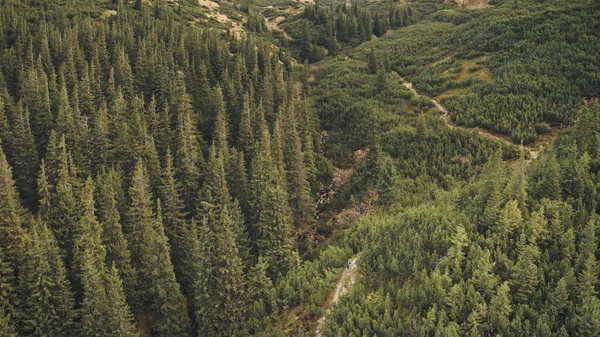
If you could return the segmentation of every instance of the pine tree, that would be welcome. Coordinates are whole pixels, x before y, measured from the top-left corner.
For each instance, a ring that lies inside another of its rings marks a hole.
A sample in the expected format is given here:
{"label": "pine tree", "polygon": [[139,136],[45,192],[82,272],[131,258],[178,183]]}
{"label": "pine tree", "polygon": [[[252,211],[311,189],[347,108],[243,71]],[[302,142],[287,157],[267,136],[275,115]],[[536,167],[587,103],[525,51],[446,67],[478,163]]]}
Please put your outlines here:
{"label": "pine tree", "polygon": [[260,258],[258,263],[253,266],[249,272],[248,277],[247,289],[245,295],[245,299],[247,310],[245,326],[250,334],[255,334],[263,330],[265,320],[276,308],[276,299],[277,295],[274,289],[272,282],[267,276],[267,265]]}
{"label": "pine tree", "polygon": [[23,225],[23,220],[21,216],[23,212],[12,176],[12,171],[0,146],[0,246],[4,251],[7,261],[13,269],[18,270],[21,259],[25,253],[24,242],[26,235]]}
{"label": "pine tree", "polygon": [[294,112],[294,105],[292,104],[287,109],[285,118],[284,151],[284,160],[286,171],[288,199],[292,210],[292,217],[297,228],[311,221],[314,206],[310,193],[310,185],[307,176],[307,171],[304,159],[305,153],[302,152],[302,143],[296,127],[297,122]]}
{"label": "pine tree", "polygon": [[193,285],[199,272],[200,248],[196,226],[189,221],[188,216],[184,211],[184,204],[179,195],[180,185],[175,179],[175,174],[173,166],[173,159],[168,148],[162,173],[162,184],[160,190],[160,196],[162,203],[162,209],[163,221],[166,235],[169,241],[170,251],[172,257],[175,273],[189,302],[193,300],[194,294]]}
{"label": "pine tree", "polygon": [[239,333],[243,312],[242,298],[244,290],[242,261],[239,255],[238,241],[236,235],[234,220],[231,216],[232,204],[226,184],[223,154],[216,155],[214,145],[210,150],[206,180],[201,194],[199,207],[197,212],[200,237],[203,249],[202,260],[202,270],[195,285],[196,291],[196,316],[199,336],[232,336]]}
{"label": "pine tree", "polygon": [[132,324],[133,319],[128,306],[125,300],[125,295],[119,273],[115,267],[113,266],[105,277],[107,297],[107,302],[110,304],[107,316],[108,326],[107,335],[113,337],[134,337],[139,335],[133,323]]}
{"label": "pine tree", "polygon": [[516,263],[513,270],[512,280],[512,284],[511,288],[514,289],[514,297],[517,302],[526,303],[535,291],[539,282],[537,261],[540,254],[538,247],[533,242],[528,244],[523,244]]}
{"label": "pine tree", "polygon": [[198,191],[198,186],[200,178],[200,168],[202,165],[202,159],[198,140],[200,137],[192,117],[192,108],[189,95],[186,91],[182,72],[178,72],[178,74],[171,104],[172,108],[171,110],[175,115],[177,123],[177,135],[175,156],[176,160],[176,178],[182,185],[182,196],[184,200],[185,211],[191,213],[195,206],[195,202]]}
{"label": "pine tree", "polygon": [[73,258],[73,226],[78,222],[78,201],[75,194],[74,184],[74,177],[71,176],[72,166],[69,161],[64,134],[61,138],[59,146],[59,159],[56,185],[54,193],[51,194],[50,208],[51,212],[48,216],[48,225],[52,228],[62,255],[67,266],[71,267]]}
{"label": "pine tree", "polygon": [[14,178],[16,186],[19,191],[26,206],[33,208],[37,205],[37,190],[35,185],[35,181],[30,177],[36,177],[39,165],[38,158],[34,137],[31,130],[29,122],[29,113],[26,108],[24,110],[20,101],[15,110],[11,127],[11,137],[9,157],[15,170]]}
{"label": "pine tree", "polygon": [[260,127],[262,133],[257,149],[258,150],[251,163],[251,183],[252,197],[255,203],[252,213],[253,224],[251,234],[257,255],[262,257],[269,266],[269,276],[273,278],[285,273],[297,263],[297,256],[294,250],[293,230],[289,206],[287,200],[287,194],[276,165],[271,157],[270,144],[270,136],[266,127]]}
{"label": "pine tree", "polygon": [[2,249],[0,247],[0,336],[3,332],[7,335],[14,334],[14,322],[11,322],[11,317],[14,318],[16,313],[17,298],[16,293],[14,271],[8,262],[5,261]]}
{"label": "pine tree", "polygon": [[137,285],[140,292],[139,296],[143,300],[140,304],[141,309],[152,314],[152,332],[157,336],[187,335],[189,327],[189,320],[186,313],[186,302],[176,281],[168,248],[168,244],[162,223],[162,214],[153,215],[148,179],[142,161],[138,160],[132,179],[129,192],[130,202],[128,213],[128,218],[132,231],[129,236],[131,245],[132,257],[132,263],[138,272],[139,277]]}
{"label": "pine tree", "polygon": [[31,234],[31,239],[27,241],[26,253],[18,275],[19,297],[24,299],[20,305],[19,316],[20,325],[19,329],[24,335],[33,336],[70,336],[75,335],[72,330],[74,322],[73,300],[63,261],[51,231],[43,222],[37,222],[32,225]]}

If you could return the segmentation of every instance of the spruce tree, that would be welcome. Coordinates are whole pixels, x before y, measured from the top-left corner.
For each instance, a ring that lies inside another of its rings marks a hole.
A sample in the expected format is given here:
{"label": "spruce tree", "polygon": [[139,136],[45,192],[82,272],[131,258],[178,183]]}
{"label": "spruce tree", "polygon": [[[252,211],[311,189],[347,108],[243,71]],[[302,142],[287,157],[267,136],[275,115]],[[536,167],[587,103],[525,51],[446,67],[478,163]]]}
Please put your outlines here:
{"label": "spruce tree", "polygon": [[75,336],[73,330],[75,313],[73,309],[73,299],[65,267],[52,232],[43,222],[34,222],[32,226],[30,235],[31,239],[27,241],[26,253],[18,277],[18,287],[19,295],[23,300],[20,304],[19,329],[24,335],[33,336]]}
{"label": "spruce tree", "polygon": [[297,256],[294,250],[294,238],[292,221],[284,183],[280,178],[278,169],[271,156],[270,147],[271,143],[269,133],[266,127],[261,127],[262,133],[258,146],[258,150],[252,161],[251,168],[251,184],[252,196],[255,203],[252,213],[253,224],[251,234],[257,255],[262,257],[269,266],[268,273],[272,278],[284,273],[297,264]]}
{"label": "spruce tree", "polygon": [[156,265],[153,274],[155,278],[153,286],[155,295],[155,300],[152,306],[154,310],[158,315],[154,317],[153,326],[153,330],[156,336],[185,336],[189,335],[190,323],[187,311],[187,302],[181,291],[180,286],[177,282],[170,256],[168,240],[165,234],[162,219],[160,200],[157,200],[157,212],[154,223],[154,229],[156,238],[154,252],[157,257]]}
{"label": "spruce tree", "polygon": [[231,216],[231,209],[232,205],[225,178],[223,153],[215,154],[216,150],[213,145],[210,150],[206,179],[201,195],[197,213],[200,236],[203,251],[201,263],[202,270],[195,284],[196,292],[196,318],[199,336],[232,336],[240,333],[243,311],[242,298],[244,291],[242,260],[239,255],[238,241],[236,237],[235,223]]}
{"label": "spruce tree", "polygon": [[172,157],[168,148],[162,173],[162,184],[160,190],[160,196],[162,203],[162,211],[165,233],[169,241],[170,251],[176,275],[189,302],[193,301],[194,293],[193,285],[199,272],[200,247],[195,223],[189,222],[188,216],[184,211],[184,205],[179,193],[181,186],[176,180]]}
{"label": "spruce tree", "polygon": [[85,184],[82,196],[82,204],[83,212],[78,228],[79,232],[78,239],[75,243],[77,264],[80,271],[80,280],[82,287],[83,297],[80,311],[81,315],[81,333],[86,336],[133,336],[137,335],[131,322],[131,318],[117,271],[113,268],[110,274],[105,262],[105,249],[101,242],[101,231],[100,224],[96,221],[94,213],[93,186],[93,181],[89,177]]}
{"label": "spruce tree", "polygon": [[314,205],[310,193],[310,185],[307,178],[308,174],[304,159],[305,155],[302,151],[302,143],[296,127],[297,123],[293,105],[290,105],[286,112],[284,120],[286,126],[284,136],[284,160],[286,171],[286,175],[288,198],[292,211],[292,215],[296,228],[311,222]]}
{"label": "spruce tree", "polygon": [[92,173],[98,174],[102,168],[109,164],[109,158],[110,143],[108,125],[108,115],[106,105],[105,105],[93,111],[92,118],[92,126],[90,144]]}
{"label": "spruce tree", "polygon": [[26,75],[21,84],[21,95],[24,107],[28,110],[31,115],[31,128],[36,140],[36,147],[38,154],[45,150],[50,131],[53,127],[53,116],[51,110],[47,75],[41,67],[41,58],[36,63],[36,68],[30,68],[26,71]]}
{"label": "spruce tree", "polygon": [[198,190],[198,186],[200,178],[200,168],[202,165],[202,159],[198,140],[200,137],[194,122],[192,107],[190,101],[190,97],[186,90],[182,72],[178,72],[178,74],[171,104],[172,108],[171,111],[175,115],[177,123],[176,126],[176,148],[175,152],[176,164],[176,178],[182,185],[182,196],[184,200],[185,211],[189,212],[193,211]]}
{"label": "spruce tree", "polygon": [[106,289],[107,294],[106,298],[109,305],[107,317],[108,324],[107,335],[113,337],[135,337],[139,335],[133,323],[132,324],[133,318],[125,299],[125,294],[118,270],[113,266],[105,277]]}
{"label": "spruce tree", "polygon": [[244,154],[245,158],[252,158],[253,154],[253,147],[255,143],[254,132],[253,134],[251,115],[248,96],[245,96],[244,101],[244,107],[241,113],[240,120],[238,140],[238,145],[240,149]]}
{"label": "spruce tree", "polygon": [[18,270],[21,259],[25,252],[24,242],[26,235],[23,225],[22,213],[18,195],[12,176],[12,170],[9,165],[0,145],[0,247],[4,250],[5,258],[12,268]]}
{"label": "spruce tree", "polygon": [[80,333],[85,336],[97,337],[108,336],[108,325],[106,313],[112,304],[108,302],[105,289],[102,283],[102,270],[99,270],[96,264],[96,260],[91,249],[85,249],[79,254],[79,258],[81,265],[81,280],[83,295],[80,311],[81,317],[81,323]]}
{"label": "spruce tree", "polygon": [[114,267],[118,272],[120,277],[123,281],[123,285],[130,301],[129,303],[133,303],[133,299],[136,282],[136,273],[131,264],[131,254],[122,227],[120,215],[118,211],[116,203],[117,193],[115,189],[120,188],[116,176],[117,173],[113,170],[100,174],[97,179],[96,198],[98,206],[97,211],[98,220],[102,226],[101,240],[106,250],[106,265]]}
{"label": "spruce tree", "polygon": [[513,269],[512,276],[512,282],[511,287],[514,292],[514,297],[517,302],[526,303],[535,291],[539,281],[537,261],[540,254],[538,247],[533,243],[523,244],[522,244],[517,261]]}
{"label": "spruce tree", "polygon": [[51,211],[48,217],[49,225],[53,231],[65,262],[68,267],[72,266],[73,254],[73,228],[78,220],[78,201],[76,195],[76,191],[73,185],[76,179],[71,175],[72,169],[67,152],[64,134],[61,138],[59,146],[59,158],[56,187],[51,199]]}
{"label": "spruce tree", "polygon": [[245,299],[247,310],[245,326],[250,334],[255,334],[263,330],[265,319],[276,310],[276,301],[277,295],[274,289],[272,282],[267,276],[267,264],[260,258],[258,262],[253,266],[249,272]]}
{"label": "spruce tree", "polygon": [[11,125],[11,137],[9,157],[15,170],[14,177],[16,186],[20,193],[23,202],[30,208],[34,208],[37,204],[37,192],[35,180],[30,178],[37,176],[37,171],[39,166],[38,155],[35,144],[35,140],[30,127],[28,110],[23,108],[20,101],[16,108]]}
{"label": "spruce tree", "polygon": [[168,244],[161,218],[161,214],[153,215],[148,179],[142,161],[138,160],[132,179],[129,191],[130,205],[128,211],[128,220],[132,230],[129,235],[132,254],[132,263],[138,272],[138,285],[140,301],[139,306],[141,310],[152,315],[152,332],[157,336],[187,335],[189,327],[189,321],[186,311],[186,302],[176,281],[168,248]]}
{"label": "spruce tree", "polygon": [[0,322],[0,334],[1,336],[3,331],[5,334],[14,333],[14,325],[17,306],[17,297],[16,295],[14,271],[8,262],[5,261],[3,252],[0,246]]}

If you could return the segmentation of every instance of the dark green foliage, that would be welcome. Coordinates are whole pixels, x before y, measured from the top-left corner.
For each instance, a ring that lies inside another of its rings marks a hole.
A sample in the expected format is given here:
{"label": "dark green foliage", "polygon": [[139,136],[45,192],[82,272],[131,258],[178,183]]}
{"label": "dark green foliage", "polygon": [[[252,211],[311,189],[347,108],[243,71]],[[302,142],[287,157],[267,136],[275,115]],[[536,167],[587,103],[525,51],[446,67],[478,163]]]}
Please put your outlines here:
{"label": "dark green foliage", "polygon": [[29,119],[29,110],[23,108],[22,104],[18,104],[13,114],[10,130],[12,136],[8,145],[8,149],[7,154],[11,160],[11,166],[17,171],[14,175],[15,183],[26,206],[34,208],[36,204],[36,186],[34,181],[27,178],[37,176],[37,171],[39,166],[38,157],[34,136],[31,129]]}
{"label": "dark green foliage", "polygon": [[164,231],[161,211],[153,212],[148,179],[142,162],[138,160],[132,179],[131,186],[129,190],[130,204],[128,212],[128,219],[131,229],[130,238],[132,257],[132,264],[138,273],[137,289],[140,303],[135,307],[152,315],[152,332],[158,336],[187,335],[189,328],[189,321],[186,310],[186,303],[179,286],[176,282],[167,241]]}
{"label": "dark green foliage", "polygon": [[102,242],[106,250],[106,265],[111,266],[117,270],[131,302],[133,298],[136,281],[136,275],[135,270],[131,264],[131,254],[124,234],[120,216],[117,207],[117,191],[121,189],[120,180],[116,171],[112,170],[98,175],[95,199],[98,205],[97,210],[97,216],[102,228],[101,234]]}
{"label": "dark green foliage", "polygon": [[73,300],[69,282],[67,278],[67,272],[54,237],[46,224],[37,221],[32,224],[30,238],[27,242],[26,252],[18,275],[18,288],[19,294],[24,300],[20,303],[19,328],[24,334],[34,336],[45,336],[50,335],[73,336],[75,311],[73,309]]}
{"label": "dark green foliage", "polygon": [[[344,273],[353,279],[325,321],[323,336],[594,336],[600,329],[598,264],[600,112],[598,102],[598,15],[591,0],[494,1],[494,7],[474,11],[437,0],[406,3],[364,2],[324,5],[245,2],[239,7],[222,1],[209,12],[195,1],[33,0],[0,0],[0,319],[0,336],[183,336],[312,335],[316,322],[328,312],[332,292],[347,260],[356,256],[358,267]],[[464,128],[482,126],[511,136],[514,142],[528,143],[545,134],[536,152],[520,151],[502,138]],[[245,25],[246,33],[224,31],[221,14]],[[285,11],[286,19],[277,26],[287,32],[268,33],[265,17],[275,21]],[[449,123],[429,98],[429,94],[449,109]],[[315,205],[313,196],[318,190],[333,200]],[[324,60],[319,64],[300,66],[298,62]],[[420,94],[411,94],[407,80]]]}
{"label": "dark green foliage", "polygon": [[251,178],[251,188],[255,202],[253,213],[253,225],[250,233],[258,256],[263,258],[269,266],[269,276],[273,278],[284,273],[297,264],[297,256],[293,248],[294,243],[291,234],[293,228],[289,205],[287,201],[288,196],[285,187],[285,181],[282,177],[271,153],[270,144],[270,136],[267,129],[263,126],[259,142],[257,153],[252,160],[250,172]]}
{"label": "dark green foliage", "polygon": [[215,147],[211,147],[207,168],[206,180],[201,194],[198,210],[198,229],[202,250],[202,254],[200,258],[201,270],[194,285],[195,289],[196,316],[199,336],[230,336],[241,333],[240,329],[244,310],[242,305],[243,283],[243,272],[236,234],[236,219],[232,217],[232,204],[227,187],[224,168],[223,151],[217,155]]}
{"label": "dark green foliage", "polygon": [[2,182],[0,189],[0,215],[1,247],[3,250],[6,262],[9,262],[12,268],[18,268],[25,251],[25,246],[26,234],[23,226],[23,222],[20,201],[12,175],[12,170],[8,163],[0,146],[0,181]]}
{"label": "dark green foliage", "polygon": [[[527,164],[522,160],[509,167],[503,166],[498,152],[484,168],[481,176],[450,192],[436,191],[436,200],[419,206],[400,209],[399,213],[377,214],[360,221],[347,236],[347,241],[362,251],[360,265],[368,281],[356,288],[352,296],[341,300],[323,333],[329,335],[342,334],[394,336],[408,334],[416,328],[419,334],[466,335],[594,335],[598,325],[596,215],[586,215],[594,207],[573,199],[572,194],[560,195],[560,182],[574,175],[571,170],[558,170],[562,164],[594,161],[598,154],[590,156],[573,143],[587,144],[598,136],[598,131],[592,131],[578,123],[567,135],[560,136],[534,166],[534,172],[523,171]],[[581,186],[593,185],[590,166],[576,167]],[[598,106],[594,105],[592,109],[582,111],[582,118],[592,125],[597,118]],[[528,174],[530,190],[552,192],[552,200],[538,194],[527,195],[524,190]],[[552,176],[555,183],[538,183]],[[596,192],[590,187],[589,196],[597,196]],[[582,215],[573,216],[573,210]]]}

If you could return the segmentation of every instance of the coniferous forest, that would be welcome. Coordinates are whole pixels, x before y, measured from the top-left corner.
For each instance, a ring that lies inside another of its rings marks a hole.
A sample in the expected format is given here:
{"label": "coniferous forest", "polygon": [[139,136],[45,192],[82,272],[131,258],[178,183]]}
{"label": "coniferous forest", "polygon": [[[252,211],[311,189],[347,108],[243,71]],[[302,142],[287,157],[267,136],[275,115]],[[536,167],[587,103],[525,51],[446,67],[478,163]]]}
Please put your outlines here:
{"label": "coniferous forest", "polygon": [[0,0],[0,337],[333,336],[599,336],[600,326],[600,4],[599,0],[423,0],[405,1],[269,0]]}

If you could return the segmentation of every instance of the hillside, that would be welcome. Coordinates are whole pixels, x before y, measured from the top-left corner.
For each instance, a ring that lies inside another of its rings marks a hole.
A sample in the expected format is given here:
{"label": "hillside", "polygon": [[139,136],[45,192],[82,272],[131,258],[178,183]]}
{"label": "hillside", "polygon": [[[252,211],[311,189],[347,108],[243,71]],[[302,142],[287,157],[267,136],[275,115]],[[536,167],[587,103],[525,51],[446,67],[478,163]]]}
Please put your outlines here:
{"label": "hillside", "polygon": [[599,264],[600,206],[600,2],[587,0],[401,1],[246,0],[242,1],[181,0],[0,0],[0,336],[21,336],[320,336],[595,336],[600,330]]}

